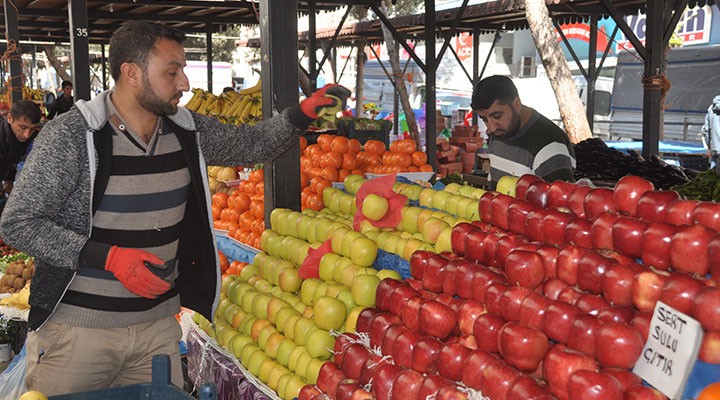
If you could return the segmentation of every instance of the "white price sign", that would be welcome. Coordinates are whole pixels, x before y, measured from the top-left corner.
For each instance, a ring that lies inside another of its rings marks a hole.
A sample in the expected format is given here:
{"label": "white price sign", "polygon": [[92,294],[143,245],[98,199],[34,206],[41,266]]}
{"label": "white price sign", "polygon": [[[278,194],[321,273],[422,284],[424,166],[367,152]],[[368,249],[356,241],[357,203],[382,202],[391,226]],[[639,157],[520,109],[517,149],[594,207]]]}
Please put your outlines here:
{"label": "white price sign", "polygon": [[632,371],[671,399],[680,399],[688,377],[695,363],[702,340],[703,332],[700,323],[687,315],[663,303],[658,301],[653,312],[648,339],[638,360]]}

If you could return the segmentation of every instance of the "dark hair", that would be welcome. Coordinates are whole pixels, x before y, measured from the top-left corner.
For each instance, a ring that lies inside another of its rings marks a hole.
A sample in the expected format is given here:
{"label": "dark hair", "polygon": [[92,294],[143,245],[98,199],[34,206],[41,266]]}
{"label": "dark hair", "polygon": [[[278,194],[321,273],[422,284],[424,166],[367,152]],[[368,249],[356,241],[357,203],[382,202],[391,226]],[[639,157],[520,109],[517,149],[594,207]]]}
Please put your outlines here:
{"label": "dark hair", "polygon": [[225,87],[222,92],[224,93],[231,92],[235,91],[235,89],[231,87]]}
{"label": "dark hair", "polygon": [[9,114],[15,119],[24,117],[34,124],[39,123],[41,118],[41,113],[40,109],[37,104],[29,100],[21,100],[13,104],[10,110]]}
{"label": "dark hair", "polygon": [[121,65],[127,62],[131,62],[136,64],[146,71],[148,57],[158,39],[164,39],[171,40],[183,45],[185,38],[185,33],[177,29],[159,24],[143,21],[127,21],[114,32],[110,41],[109,61],[111,73],[114,80],[119,81]]}
{"label": "dark hair", "polygon": [[495,75],[485,78],[476,84],[474,89],[472,99],[471,106],[473,110],[483,110],[488,108],[497,100],[510,105],[518,96],[518,91],[511,79],[505,76]]}
{"label": "dark hair", "polygon": [[69,87],[73,87],[73,83],[71,81],[65,80],[63,80],[61,85],[62,89],[64,89],[69,86]]}

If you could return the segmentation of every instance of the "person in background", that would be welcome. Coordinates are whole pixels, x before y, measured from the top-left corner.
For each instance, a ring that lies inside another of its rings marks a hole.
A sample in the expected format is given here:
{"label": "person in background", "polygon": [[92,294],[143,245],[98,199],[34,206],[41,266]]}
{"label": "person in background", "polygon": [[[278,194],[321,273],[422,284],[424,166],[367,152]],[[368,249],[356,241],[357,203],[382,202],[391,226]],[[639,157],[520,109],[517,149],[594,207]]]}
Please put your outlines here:
{"label": "person in background", "polygon": [[66,112],[70,110],[73,105],[73,95],[72,97],[73,86],[72,82],[66,80],[61,83],[62,92],[60,96],[52,103],[48,110],[47,120],[52,120],[55,116]]}
{"label": "person in background", "polygon": [[8,195],[13,187],[17,170],[18,163],[23,160],[30,145],[38,132],[38,127],[41,117],[41,112],[38,106],[34,102],[27,100],[22,100],[13,104],[5,120],[0,118],[0,180],[2,180],[2,195]]}
{"label": "person in background", "polygon": [[524,174],[534,174],[549,182],[560,180],[574,182],[573,171],[576,164],[574,150],[567,134],[554,123],[540,114],[535,110],[522,104],[515,86],[510,78],[496,75],[485,78],[475,86],[472,99],[472,109],[486,125],[490,142],[489,147],[490,171],[489,182],[492,189],[500,178],[507,175],[520,176]]}
{"label": "person in background", "polygon": [[233,92],[235,91],[235,89],[231,87],[225,87],[222,92],[224,93]]}
{"label": "person in background", "polygon": [[720,170],[720,165],[718,165],[718,155],[720,151],[720,95],[714,97],[712,104],[708,108],[705,118],[704,124],[702,128],[703,142],[707,150],[708,156],[717,170]]}
{"label": "person in background", "polygon": [[26,386],[50,396],[151,381],[153,355],[170,354],[172,383],[181,388],[183,383],[178,344],[182,332],[175,316],[183,305],[211,320],[220,300],[220,271],[215,244],[206,171],[208,165],[236,166],[267,162],[298,143],[298,138],[325,107],[335,107],[351,93],[340,85],[326,85],[300,104],[256,125],[230,125],[177,106],[184,91],[189,91],[182,31],[151,22],[128,21],[115,31],[110,41],[109,64],[116,86],[89,101],[79,100],[67,114],[48,123],[36,141],[0,222],[1,235],[7,243],[35,257],[35,274],[32,282],[28,323]]}

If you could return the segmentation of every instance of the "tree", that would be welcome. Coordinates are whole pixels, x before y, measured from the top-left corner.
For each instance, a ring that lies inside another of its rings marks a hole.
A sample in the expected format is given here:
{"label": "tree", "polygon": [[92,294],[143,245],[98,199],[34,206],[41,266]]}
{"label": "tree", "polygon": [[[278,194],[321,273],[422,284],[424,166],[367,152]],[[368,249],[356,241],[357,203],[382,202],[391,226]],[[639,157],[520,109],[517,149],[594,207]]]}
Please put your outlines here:
{"label": "tree", "polygon": [[553,28],[545,0],[525,0],[526,18],[534,41],[556,96],[564,127],[572,143],[577,143],[588,138],[592,137],[583,105],[577,93],[577,88],[573,80],[563,52],[557,40],[555,29]]}
{"label": "tree", "polygon": [[[253,28],[247,28],[240,25],[229,25],[225,30],[213,33],[212,44],[213,61],[219,61],[232,62],[232,55],[236,48],[235,40],[241,36],[244,31]],[[203,37],[189,36],[184,43],[184,47],[189,48],[199,48],[206,49],[206,39],[203,34]],[[199,53],[188,53],[186,58],[194,60],[207,60],[207,52],[201,52]]]}

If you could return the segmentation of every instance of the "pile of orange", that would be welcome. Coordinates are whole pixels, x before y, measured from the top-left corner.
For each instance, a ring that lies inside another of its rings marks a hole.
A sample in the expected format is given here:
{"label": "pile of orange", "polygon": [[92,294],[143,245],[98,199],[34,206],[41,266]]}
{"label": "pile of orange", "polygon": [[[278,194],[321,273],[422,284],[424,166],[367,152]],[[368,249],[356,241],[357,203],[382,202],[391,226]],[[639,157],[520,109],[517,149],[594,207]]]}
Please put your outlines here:
{"label": "pile of orange", "polygon": [[215,193],[212,197],[212,213],[214,224],[214,228],[227,231],[228,236],[256,248],[260,248],[260,236],[265,229],[264,216],[264,177],[262,168],[251,172],[247,180],[241,182],[232,194],[222,193]]}
{"label": "pile of orange", "polygon": [[[373,163],[372,165],[368,165],[365,171],[372,173],[383,174],[401,172],[429,172],[433,171],[432,167],[427,162],[427,156],[424,152],[417,150],[415,142],[411,139],[404,139],[391,143],[389,151],[385,151],[385,147],[382,142],[370,141],[366,144],[366,152],[380,155],[380,164]],[[371,142],[376,142],[383,146],[375,145],[369,148],[367,145]]]}
{"label": "pile of orange", "polygon": [[357,155],[362,152],[360,142],[355,139],[347,139],[346,137],[326,134],[322,134],[317,138],[317,143],[308,145],[305,137],[300,137],[301,153],[300,161],[301,171],[301,205],[303,209],[309,208],[318,211],[323,208],[322,193],[325,188],[332,186],[332,182],[342,182],[350,174],[364,175]]}
{"label": "pile of orange", "polygon": [[218,256],[220,263],[221,272],[223,276],[230,275],[239,275],[243,268],[249,264],[246,262],[242,262],[237,260],[229,261],[222,251],[218,250]]}

